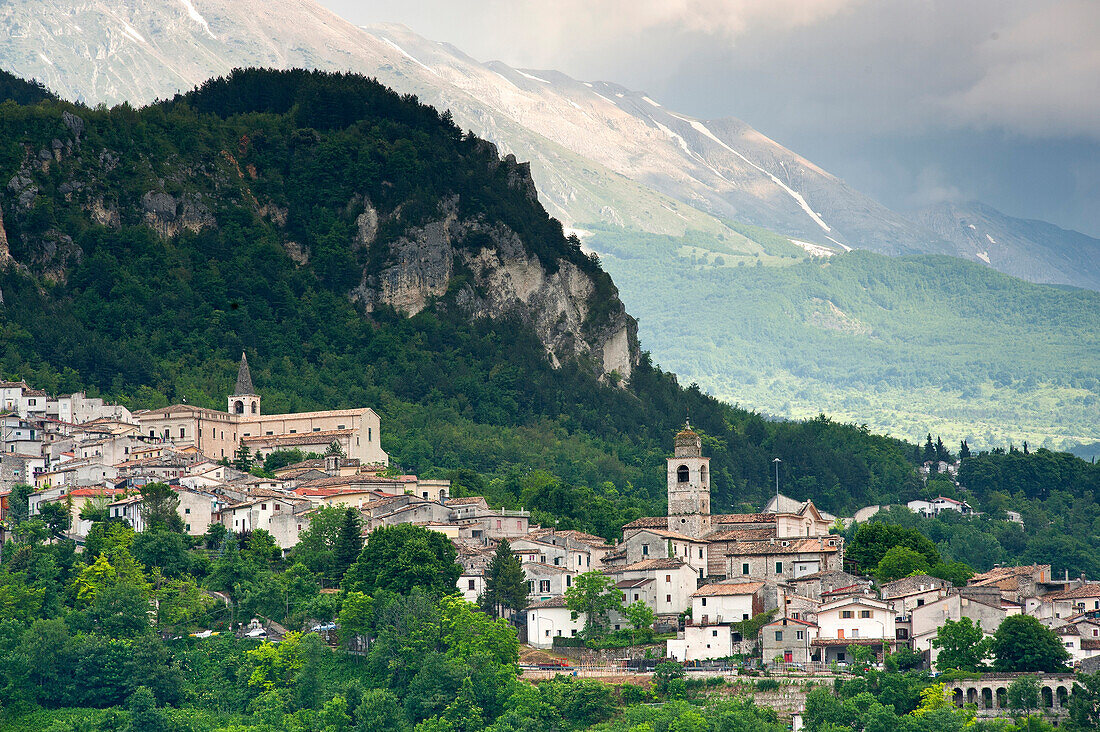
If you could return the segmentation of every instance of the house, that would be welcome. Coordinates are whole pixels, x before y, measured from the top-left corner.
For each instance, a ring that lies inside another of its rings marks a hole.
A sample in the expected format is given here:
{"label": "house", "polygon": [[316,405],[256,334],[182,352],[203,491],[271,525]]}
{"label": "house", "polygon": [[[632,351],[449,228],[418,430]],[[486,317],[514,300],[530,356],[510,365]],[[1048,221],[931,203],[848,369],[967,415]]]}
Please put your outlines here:
{"label": "house", "polygon": [[941,626],[947,621],[958,621],[965,617],[981,627],[986,636],[992,635],[1008,614],[1001,606],[1000,594],[996,587],[976,588],[951,588],[943,598],[928,601],[922,605],[913,607],[910,612],[912,621],[912,646],[914,650],[928,654],[928,659],[933,668],[940,651],[932,646],[932,642],[936,637]]}
{"label": "house", "polygon": [[479,568],[477,569],[464,569],[457,581],[457,588],[466,601],[477,604],[478,600],[485,590],[485,569]]}
{"label": "house", "polygon": [[1062,625],[1054,627],[1054,631],[1059,635],[1071,657],[1071,663],[1075,666],[1079,666],[1083,660],[1100,656],[1100,619],[1084,614],[1080,614],[1064,620]]}
{"label": "house", "polygon": [[529,598],[543,600],[563,595],[568,588],[572,586],[573,580],[577,573],[567,567],[537,562],[526,562],[521,564],[528,584]]}
{"label": "house", "polygon": [[852,596],[824,603],[819,608],[817,618],[819,628],[818,637],[812,641],[812,647],[821,651],[821,662],[846,662],[846,647],[851,644],[865,645],[880,650],[885,643],[892,651],[897,648],[896,617],[893,609],[888,603],[866,596]]}
{"label": "house", "polygon": [[179,501],[178,510],[182,520],[185,533],[194,536],[200,536],[206,533],[212,523],[218,523],[217,516],[226,502],[213,493],[201,490],[186,488],[180,488],[175,491]]}
{"label": "house", "polygon": [[707,660],[732,656],[736,651],[736,647],[743,639],[733,625],[765,611],[764,594],[764,582],[748,582],[744,583],[719,583],[706,585],[691,595],[691,618],[677,638],[666,642],[666,652],[670,657],[683,661]]}
{"label": "house", "polygon": [[559,530],[551,527],[533,529],[523,538],[566,548],[573,556],[572,567],[582,571],[601,568],[604,558],[616,549],[601,537],[574,530]]}
{"label": "house", "polygon": [[1095,612],[1100,611],[1100,582],[1095,583],[1086,583],[1071,589],[1031,598],[1026,598],[1025,603],[1026,612],[1037,617],[1045,622],[1072,617],[1084,612]]}
{"label": "house", "polygon": [[310,520],[309,513],[313,507],[308,501],[294,497],[276,497],[272,496],[255,498],[239,503],[222,507],[215,517],[229,530],[236,533],[261,529],[268,531],[274,538],[279,547],[285,550],[296,545],[301,532],[308,528]]}
{"label": "house", "polygon": [[864,578],[839,570],[825,570],[787,579],[786,584],[792,589],[794,593],[804,597],[820,599],[824,595],[845,588],[859,587],[861,591],[853,594],[862,594],[864,589],[869,590],[871,582]]}
{"label": "house", "polygon": [[46,470],[47,461],[45,457],[38,455],[27,454],[16,452],[0,452],[0,489],[9,490],[17,484],[33,485],[37,476]]}
{"label": "house", "polygon": [[949,581],[923,574],[904,578],[884,584],[880,589],[881,598],[891,604],[898,616],[908,616],[913,609],[927,603],[941,598],[949,592],[952,586]]}
{"label": "house", "polygon": [[[1003,599],[1022,604],[1029,598],[1037,598],[1044,595],[1065,591],[1081,584],[1080,580],[1056,580],[1052,575],[1050,565],[1028,565],[1026,566],[1010,566],[996,567],[990,571],[972,576],[966,585],[973,587],[997,587],[1000,591]],[[1031,609],[1024,608],[1031,615]]]}
{"label": "house", "polygon": [[820,659],[820,648],[813,647],[813,641],[817,639],[819,629],[816,623],[800,619],[781,617],[761,627],[760,638],[763,662],[768,663],[775,662],[804,664]]}
{"label": "house", "polygon": [[380,419],[373,409],[366,408],[274,415],[262,414],[260,397],[253,386],[247,359],[242,353],[235,390],[227,397],[227,412],[180,404],[134,414],[144,435],[177,446],[193,445],[203,454],[214,459],[232,458],[240,446],[247,446],[254,454],[283,449],[296,449],[324,453],[332,443],[339,444],[345,456],[359,459],[364,464],[388,464],[388,456],[380,446]]}
{"label": "house", "polygon": [[678,619],[679,615],[690,607],[692,595],[698,587],[698,575],[696,570],[679,557],[650,559],[625,565],[607,573],[618,582],[625,580],[650,580],[647,591],[651,608],[657,616],[667,622]]}
{"label": "house", "polygon": [[738,541],[728,545],[720,555],[724,565],[716,572],[713,553],[711,559],[711,573],[732,579],[737,578],[783,581],[824,571],[842,571],[843,559],[843,537],[829,535],[812,538],[773,539],[749,541]]}
{"label": "house", "polygon": [[577,637],[585,627],[586,617],[582,612],[576,618],[572,618],[572,611],[566,606],[564,597],[559,596],[531,603],[525,610],[527,617],[527,631],[528,643],[536,648],[544,649],[551,648],[555,637]]}
{"label": "house", "polygon": [[706,577],[708,566],[708,542],[664,529],[654,528],[642,528],[624,532],[624,540],[623,545],[626,551],[625,563],[631,564],[651,558],[672,557],[680,558],[697,571],[699,577]]}
{"label": "house", "polygon": [[923,516],[930,517],[936,516],[947,509],[968,515],[974,513],[972,508],[966,501],[961,501],[941,496],[928,500],[915,500],[907,502],[907,506],[910,510]]}

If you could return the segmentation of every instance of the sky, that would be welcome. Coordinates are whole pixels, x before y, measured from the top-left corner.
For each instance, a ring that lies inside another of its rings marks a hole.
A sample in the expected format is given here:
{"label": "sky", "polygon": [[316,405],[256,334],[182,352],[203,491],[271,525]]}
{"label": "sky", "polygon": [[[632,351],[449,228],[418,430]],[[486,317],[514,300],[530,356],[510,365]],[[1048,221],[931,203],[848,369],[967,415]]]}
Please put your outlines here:
{"label": "sky", "polygon": [[890,207],[904,211],[943,201],[979,200],[1020,218],[1037,218],[1100,237],[1100,13],[1099,0],[511,0],[319,0],[354,23],[398,22],[431,39],[449,42],[481,61],[500,60],[519,68],[559,70],[581,80],[609,80],[646,93],[668,107],[705,119],[736,116]]}

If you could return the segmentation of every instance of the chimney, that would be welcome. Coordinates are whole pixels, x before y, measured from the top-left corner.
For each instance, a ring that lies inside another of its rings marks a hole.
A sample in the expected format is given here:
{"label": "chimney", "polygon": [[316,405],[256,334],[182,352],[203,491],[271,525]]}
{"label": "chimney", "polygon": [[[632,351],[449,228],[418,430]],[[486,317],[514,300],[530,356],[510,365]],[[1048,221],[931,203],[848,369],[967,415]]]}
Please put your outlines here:
{"label": "chimney", "polygon": [[334,477],[338,472],[339,462],[339,456],[335,455],[328,455],[324,457],[325,463],[325,472]]}

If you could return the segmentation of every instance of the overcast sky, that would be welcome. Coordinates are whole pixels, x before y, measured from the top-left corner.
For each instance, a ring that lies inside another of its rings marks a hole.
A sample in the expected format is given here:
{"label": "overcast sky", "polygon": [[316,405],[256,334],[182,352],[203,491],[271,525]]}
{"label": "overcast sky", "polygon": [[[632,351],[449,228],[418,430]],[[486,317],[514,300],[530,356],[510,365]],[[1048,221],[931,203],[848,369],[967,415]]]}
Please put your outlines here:
{"label": "overcast sky", "polygon": [[607,80],[646,92],[666,106],[703,118],[736,116],[890,206],[903,210],[942,200],[981,200],[1017,217],[1040,218],[1100,237],[1100,0],[319,0],[354,23],[399,22],[433,40],[448,41],[481,61],[497,59],[522,68],[556,69],[582,80]]}

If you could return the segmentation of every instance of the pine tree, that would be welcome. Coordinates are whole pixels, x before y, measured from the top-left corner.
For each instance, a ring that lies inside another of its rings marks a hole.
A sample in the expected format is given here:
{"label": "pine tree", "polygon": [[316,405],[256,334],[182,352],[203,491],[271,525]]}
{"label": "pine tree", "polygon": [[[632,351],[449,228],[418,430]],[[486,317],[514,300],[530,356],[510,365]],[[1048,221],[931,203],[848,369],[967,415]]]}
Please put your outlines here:
{"label": "pine tree", "polygon": [[527,605],[528,585],[520,561],[511,550],[506,539],[502,539],[499,544],[487,571],[485,591],[480,599],[482,609],[502,618],[505,610],[520,611]]}
{"label": "pine tree", "polygon": [[923,451],[922,462],[934,461],[936,458],[936,449],[929,432]]}
{"label": "pine tree", "polygon": [[964,438],[960,445],[959,457],[961,461],[962,460],[971,457],[970,449],[966,440]]}
{"label": "pine tree", "polygon": [[346,571],[358,558],[363,548],[363,539],[361,533],[362,524],[358,511],[353,508],[347,508],[336,538],[334,549],[336,570],[337,575],[334,579],[342,578]]}
{"label": "pine tree", "polygon": [[251,452],[247,445],[242,443],[235,453],[232,465],[235,468],[243,472],[250,472],[252,464]]}
{"label": "pine tree", "polygon": [[951,462],[952,457],[949,451],[944,444],[941,438],[937,437],[935,445],[936,457],[936,461]]}

